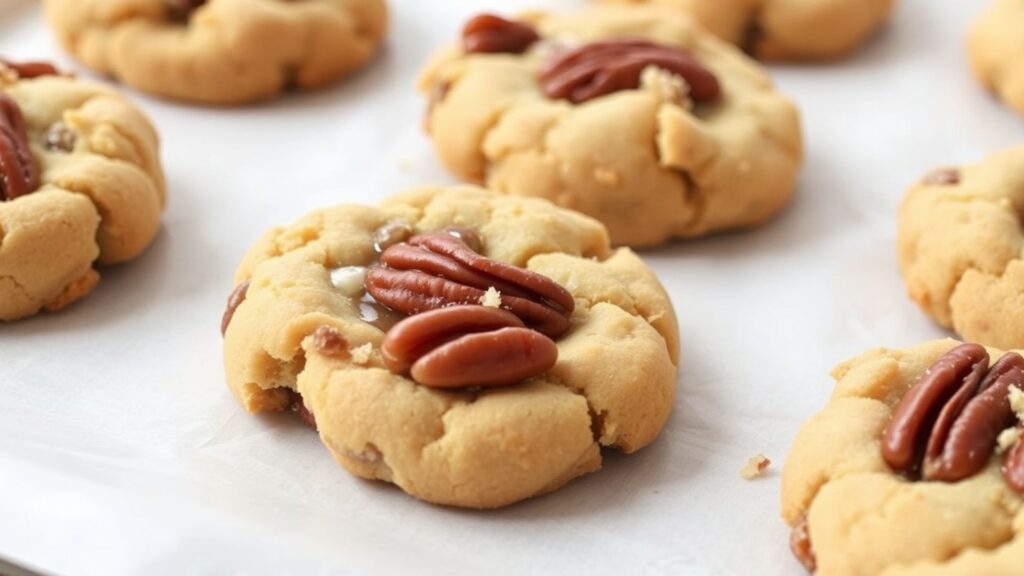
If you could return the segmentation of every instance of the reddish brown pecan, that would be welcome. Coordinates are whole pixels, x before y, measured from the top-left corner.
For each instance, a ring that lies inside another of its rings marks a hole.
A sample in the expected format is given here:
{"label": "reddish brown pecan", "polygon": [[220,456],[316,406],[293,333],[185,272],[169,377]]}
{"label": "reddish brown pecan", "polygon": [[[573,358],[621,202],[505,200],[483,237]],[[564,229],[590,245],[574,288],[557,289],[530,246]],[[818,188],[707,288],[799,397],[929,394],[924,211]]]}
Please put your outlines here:
{"label": "reddish brown pecan", "polygon": [[221,328],[222,335],[224,335],[230,324],[237,308],[245,301],[250,284],[248,280],[237,286],[230,295],[227,302],[227,305],[222,317]]}
{"label": "reddish brown pecan", "polygon": [[463,49],[469,53],[509,53],[520,54],[541,38],[530,25],[521,22],[513,21],[491,14],[481,14],[468,21],[463,30],[462,35]]}
{"label": "reddish brown pecan", "polygon": [[544,334],[525,328],[518,317],[506,311],[477,305],[448,307],[409,317],[398,324],[388,333],[381,347],[382,355],[389,368],[396,373],[409,373],[416,382],[427,386],[443,388],[506,386],[539,375],[551,368],[557,360],[558,351],[554,342]]}
{"label": "reddish brown pecan", "polygon": [[929,172],[922,180],[923,184],[938,186],[949,186],[958,184],[962,178],[959,170],[955,168],[941,168]]}
{"label": "reddish brown pecan", "polygon": [[28,142],[28,137],[25,122],[19,105],[6,94],[0,92],[0,200],[11,200],[34,191],[39,187],[40,181],[39,169]]}
{"label": "reddish brown pecan", "polygon": [[592,43],[557,55],[542,70],[539,77],[544,91],[550,98],[568,100],[574,103],[580,103],[618,91],[639,88],[643,70],[651,66],[658,67],[681,77],[689,87],[689,96],[694,102],[701,103],[717,100],[721,94],[721,87],[715,75],[687,50],[642,40],[620,39]]}
{"label": "reddish brown pecan", "polygon": [[302,395],[293,390],[288,390],[291,398],[289,409],[297,414],[302,422],[308,427],[314,430],[318,430],[318,428],[315,417],[311,411],[306,407]]}
{"label": "reddish brown pecan", "polygon": [[371,267],[367,274],[365,288],[376,301],[402,313],[411,315],[455,305],[479,304],[489,287],[501,292],[501,307],[518,316],[527,326],[555,339],[569,329],[568,316],[574,308],[573,296],[557,283],[537,273],[484,257],[474,250],[473,244],[479,246],[479,239],[466,231],[457,229],[418,235],[385,250],[381,256],[380,265]]}
{"label": "reddish brown pecan", "polygon": [[1011,488],[1024,496],[1024,426],[1018,426],[1019,440],[1006,452],[1002,465],[1002,472],[1004,479]]}
{"label": "reddish brown pecan", "polygon": [[963,344],[940,357],[908,392],[897,407],[892,419],[882,435],[882,456],[892,468],[913,478],[920,477],[926,480],[954,482],[970,477],[984,468],[996,447],[999,434],[1013,423],[1014,417],[1009,401],[1009,388],[1024,386],[1024,358],[1015,353],[1008,353],[990,367],[988,351],[976,344]]}
{"label": "reddish brown pecan", "polygon": [[802,517],[792,528],[790,536],[790,547],[792,552],[796,558],[809,573],[815,572],[816,568],[816,559],[810,538],[808,522],[806,517]]}
{"label": "reddish brown pecan", "polygon": [[29,79],[51,75],[61,75],[55,66],[47,62],[27,62],[17,63],[4,59],[0,58],[0,64],[13,71],[19,79]]}

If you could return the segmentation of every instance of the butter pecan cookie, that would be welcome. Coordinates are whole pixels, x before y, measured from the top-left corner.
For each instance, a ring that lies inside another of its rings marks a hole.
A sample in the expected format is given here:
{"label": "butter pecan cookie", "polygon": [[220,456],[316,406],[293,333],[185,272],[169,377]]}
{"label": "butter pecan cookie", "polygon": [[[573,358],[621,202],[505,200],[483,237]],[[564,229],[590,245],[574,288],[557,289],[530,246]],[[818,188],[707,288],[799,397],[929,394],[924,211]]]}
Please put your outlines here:
{"label": "butter pecan cookie", "polygon": [[994,0],[972,27],[968,37],[968,50],[974,72],[983,85],[993,92],[1024,116],[1024,60],[1020,57],[1024,52],[1024,4],[1017,0]]}
{"label": "butter pecan cookie", "polygon": [[651,271],[629,249],[611,250],[605,229],[596,221],[541,200],[511,197],[472,187],[424,189],[397,196],[376,207],[349,205],[315,212],[289,227],[271,230],[251,249],[236,273],[236,285],[223,320],[227,383],[248,412],[294,410],[317,431],[335,460],[355,476],[394,483],[413,496],[433,503],[489,509],[555,490],[576,477],[600,468],[602,446],[632,453],[655,440],[673,407],[678,358],[677,324],[670,300]]}
{"label": "butter pecan cookie", "polygon": [[904,350],[874,350],[837,366],[832,375],[838,381],[830,403],[799,430],[783,474],[783,517],[793,527],[791,546],[798,559],[811,571],[830,576],[1016,575],[1024,561],[1024,446],[1020,418],[1024,413],[1024,356],[943,339]]}
{"label": "butter pecan cookie", "polygon": [[206,104],[238,104],[270,98],[287,88],[315,89],[332,82],[364,65],[375,52],[386,32],[387,14],[384,0],[44,0],[48,20],[63,46],[90,68],[115,77],[136,88],[165,97]]}
{"label": "butter pecan cookie", "polygon": [[790,198],[803,153],[798,114],[792,103],[777,92],[761,68],[732,47],[703,32],[683,13],[649,8],[608,7],[567,15],[529,13],[514,21],[484,14],[466,24],[461,43],[440,53],[421,76],[420,88],[431,96],[426,124],[442,160],[457,175],[512,195],[543,197],[601,220],[608,227],[614,244],[653,246],[669,240],[758,225],[777,213]]}
{"label": "butter pecan cookie", "polygon": [[893,5],[893,0],[602,0],[609,3],[626,3],[638,5],[661,5],[683,11],[694,16],[705,28],[724,40],[741,47],[758,58],[769,60],[815,60],[832,59],[847,55],[862,44],[887,21]]}
{"label": "butter pecan cookie", "polygon": [[930,316],[941,325],[952,328],[965,339],[1003,348],[1024,348],[1024,230],[1021,225],[1024,212],[1024,148],[1016,148],[995,155],[976,165],[935,170],[912,187],[903,201],[899,214],[898,252],[900,267],[911,298]]}
{"label": "butter pecan cookie", "polygon": [[93,266],[117,264],[136,258],[149,244],[159,229],[165,198],[164,180],[158,157],[158,135],[144,115],[119,94],[101,86],[64,77],[46,64],[17,65],[0,62],[0,320],[9,321],[31,316],[41,310],[56,311],[88,294],[100,279]]}

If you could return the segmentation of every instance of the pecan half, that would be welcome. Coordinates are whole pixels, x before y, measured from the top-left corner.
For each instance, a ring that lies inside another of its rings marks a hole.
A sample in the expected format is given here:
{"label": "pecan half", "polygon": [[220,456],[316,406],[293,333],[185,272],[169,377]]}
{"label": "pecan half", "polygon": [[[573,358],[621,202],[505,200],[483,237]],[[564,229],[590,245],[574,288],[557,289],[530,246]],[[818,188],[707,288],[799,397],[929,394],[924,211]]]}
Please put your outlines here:
{"label": "pecan half", "polygon": [[247,280],[236,287],[230,295],[228,299],[225,311],[222,316],[221,329],[222,336],[225,334],[233,318],[236,309],[245,301],[250,284],[250,281]]}
{"label": "pecan half", "polygon": [[[1004,479],[1011,488],[1020,494],[1024,495],[1024,441],[1019,440],[1005,454],[1001,470]],[[1024,426],[1019,426],[1022,432],[1024,432]]]}
{"label": "pecan half", "polygon": [[0,65],[13,71],[19,79],[29,79],[51,75],[61,75],[55,66],[47,62],[27,62],[17,63],[4,59],[0,58]]}
{"label": "pecan half", "polygon": [[491,14],[481,14],[468,21],[462,32],[462,41],[464,50],[468,53],[507,53],[520,54],[541,38],[538,34],[530,25],[521,22],[513,21]]}
{"label": "pecan half", "polygon": [[19,105],[6,94],[0,92],[0,200],[11,200],[34,191],[40,186],[40,175],[38,166],[29,146],[25,122]]}
{"label": "pecan half", "polygon": [[806,516],[800,519],[792,528],[790,536],[790,547],[792,552],[796,558],[809,573],[813,573],[816,569],[816,559],[812,544],[810,539],[808,522]]}
{"label": "pecan half", "polygon": [[907,393],[897,407],[882,437],[882,456],[891,467],[913,478],[919,476],[926,480],[954,482],[970,477],[984,468],[995,449],[1000,432],[1012,424],[1014,417],[1008,398],[1010,387],[1024,385],[1024,358],[1015,353],[1008,353],[990,367],[988,351],[976,344],[963,344],[940,357]]}
{"label": "pecan half", "polygon": [[440,388],[487,387],[510,385],[545,372],[557,362],[558,350],[553,340],[538,332],[525,328],[517,316],[503,310],[481,306],[453,306],[409,317],[398,324],[387,334],[381,348],[385,363],[395,373],[409,373],[416,382],[427,386]]}
{"label": "pecan half", "polygon": [[501,307],[518,316],[529,327],[555,339],[566,331],[570,326],[568,317],[575,305],[571,294],[552,280],[534,272],[484,257],[466,243],[480,243],[475,235],[469,236],[465,230],[435,232],[413,236],[408,242],[394,245],[383,252],[378,266],[371,267],[367,273],[365,288],[376,301],[404,314],[412,315],[450,306],[479,303],[489,287],[501,292]]}
{"label": "pecan half", "polygon": [[689,96],[694,102],[701,103],[717,100],[722,93],[718,78],[700,62],[695,56],[685,49],[663,45],[644,40],[621,39],[591,43],[555,56],[540,73],[539,78],[546,96],[555,99],[565,99],[577,104],[614,92],[639,88],[643,70],[651,66],[661,68],[681,77],[689,87]]}

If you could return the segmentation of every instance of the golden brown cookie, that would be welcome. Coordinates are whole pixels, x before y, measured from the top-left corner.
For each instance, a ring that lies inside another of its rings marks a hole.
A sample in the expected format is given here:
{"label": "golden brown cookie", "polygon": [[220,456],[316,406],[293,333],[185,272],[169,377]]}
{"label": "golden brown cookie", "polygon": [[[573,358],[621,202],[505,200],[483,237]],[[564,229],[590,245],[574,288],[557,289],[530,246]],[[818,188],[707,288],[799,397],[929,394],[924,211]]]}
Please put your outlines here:
{"label": "golden brown cookie", "polygon": [[21,67],[22,78],[14,66],[0,64],[0,320],[11,321],[38,313],[41,309],[56,311],[89,293],[100,279],[94,266],[122,263],[139,256],[157,233],[165,200],[164,180],[158,157],[158,135],[144,115],[120,95],[102,86],[52,74],[36,75],[38,68]]}
{"label": "golden brown cookie", "polygon": [[784,520],[793,527],[792,548],[804,566],[823,576],[1010,576],[1019,573],[1024,557],[1024,517],[1021,492],[1024,488],[1024,443],[1020,443],[1020,415],[1024,408],[1024,395],[1012,390],[1024,381],[1024,357],[944,339],[903,350],[876,349],[839,365],[832,373],[837,383],[829,404],[806,423],[797,436],[784,469],[782,503]]}
{"label": "golden brown cookie", "polygon": [[1024,115],[1024,61],[1020,58],[1024,50],[1024,4],[1017,0],[994,0],[974,24],[968,37],[968,51],[974,72],[981,83],[996,94],[1019,113]]}
{"label": "golden brown cookie", "polygon": [[[348,205],[315,212],[288,227],[272,229],[251,249],[236,273],[236,288],[224,319],[226,380],[239,401],[252,413],[293,409],[316,426],[326,447],[342,466],[359,477],[392,482],[411,495],[429,502],[475,508],[495,508],[557,489],[572,479],[600,468],[602,447],[632,453],[655,440],[673,407],[678,358],[678,334],[672,303],[653,274],[631,250],[610,248],[605,229],[598,222],[540,200],[500,195],[474,187],[422,189],[392,198],[378,207]],[[531,367],[519,373],[518,361]]]}
{"label": "golden brown cookie", "polygon": [[383,0],[45,0],[44,5],[48,19],[62,45],[85,64],[100,73],[109,74],[134,87],[160,96],[206,104],[238,104],[269,98],[287,88],[314,89],[330,83],[361,67],[371,58],[386,33],[387,11]]}
{"label": "golden brown cookie", "polygon": [[1024,231],[1020,225],[1024,208],[1024,148],[1017,148],[996,154],[975,165],[934,170],[908,191],[899,212],[898,252],[900,268],[910,296],[925,312],[941,325],[952,328],[963,338],[1002,348],[1024,348]]}
{"label": "golden brown cookie", "polygon": [[815,60],[832,59],[847,55],[861,45],[886,22],[892,9],[894,0],[601,0],[608,3],[627,3],[637,5],[661,5],[683,11],[694,16],[700,24],[723,40],[743,48],[758,58],[769,60]]}
{"label": "golden brown cookie", "polygon": [[426,123],[444,165],[461,177],[513,195],[542,197],[597,218],[608,227],[614,244],[653,246],[675,238],[689,238],[724,230],[754,227],[776,214],[789,200],[802,159],[802,143],[797,111],[791,102],[776,91],[760,67],[737,50],[702,31],[682,12],[649,8],[608,7],[569,14],[528,13],[515,22],[475,19],[467,25],[462,42],[437,55],[421,76],[420,87],[431,99]]}

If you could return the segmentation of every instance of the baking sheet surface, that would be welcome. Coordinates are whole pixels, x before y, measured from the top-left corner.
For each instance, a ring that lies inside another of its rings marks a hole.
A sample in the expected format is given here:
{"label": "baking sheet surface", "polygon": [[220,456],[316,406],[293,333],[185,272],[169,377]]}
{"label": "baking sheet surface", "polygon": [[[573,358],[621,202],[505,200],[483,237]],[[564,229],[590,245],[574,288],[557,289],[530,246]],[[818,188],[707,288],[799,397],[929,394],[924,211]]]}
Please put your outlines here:
{"label": "baking sheet surface", "polygon": [[[581,5],[575,1],[392,0],[394,23],[387,48],[368,69],[334,88],[242,109],[208,109],[169,104],[125,89],[152,116],[162,135],[170,201],[162,232],[148,253],[135,263],[105,271],[97,292],[65,312],[0,328],[0,557],[60,574],[349,574],[382,573],[799,575],[778,510],[781,465],[799,424],[825,403],[833,386],[827,372],[837,362],[875,346],[904,346],[943,335],[906,299],[894,257],[895,211],[905,188],[932,166],[973,161],[1022,140],[1024,123],[979,88],[969,74],[962,44],[966,28],[983,2],[902,0],[889,28],[855,57],[833,65],[770,67],[777,84],[801,106],[808,154],[796,201],[782,216],[761,230],[674,245],[644,254],[672,294],[681,322],[683,349],[677,408],[658,442],[634,456],[609,455],[602,471],[574,482],[555,494],[496,512],[474,513],[424,505],[387,486],[356,480],[339,469],[313,435],[290,417],[251,418],[238,407],[223,384],[219,322],[235,265],[260,232],[318,207],[350,201],[371,202],[418,184],[454,182],[439,166],[420,125],[423,106],[413,82],[426,54],[453,38],[464,19],[479,11]],[[32,0],[0,0],[0,54],[17,59],[51,59],[90,78],[57,48]],[[748,457],[763,452],[774,461],[767,476],[748,483],[738,475]]]}

